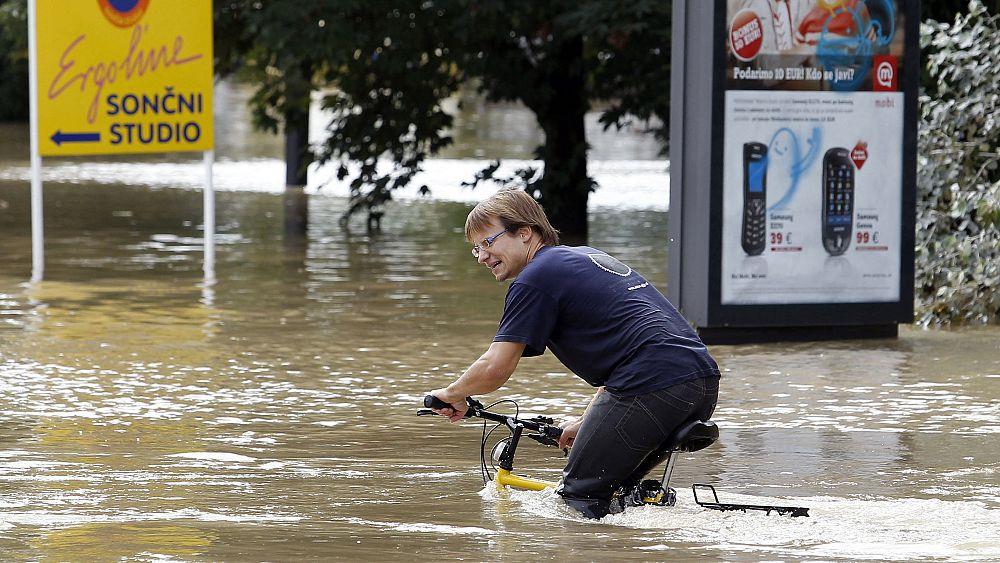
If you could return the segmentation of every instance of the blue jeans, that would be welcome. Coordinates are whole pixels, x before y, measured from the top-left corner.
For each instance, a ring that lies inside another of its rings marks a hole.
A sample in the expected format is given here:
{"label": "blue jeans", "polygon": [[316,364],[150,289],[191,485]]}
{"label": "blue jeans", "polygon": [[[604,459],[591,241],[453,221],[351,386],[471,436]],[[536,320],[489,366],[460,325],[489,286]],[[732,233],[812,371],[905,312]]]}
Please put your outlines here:
{"label": "blue jeans", "polygon": [[645,475],[666,458],[667,452],[659,451],[670,435],[683,423],[689,420],[708,420],[714,412],[718,400],[719,376],[712,375],[677,384],[661,390],[633,396],[622,397],[608,391],[600,395],[588,413],[574,441],[558,492],[568,504],[590,518],[600,518],[621,508],[612,504],[612,496],[619,490],[629,488],[640,482]]}

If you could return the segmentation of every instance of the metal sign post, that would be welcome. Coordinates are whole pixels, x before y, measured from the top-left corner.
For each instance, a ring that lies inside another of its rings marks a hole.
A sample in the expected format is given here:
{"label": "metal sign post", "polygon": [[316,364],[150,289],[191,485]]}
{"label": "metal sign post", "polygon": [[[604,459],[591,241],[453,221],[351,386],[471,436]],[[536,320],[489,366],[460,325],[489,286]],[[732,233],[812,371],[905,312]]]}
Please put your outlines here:
{"label": "metal sign post", "polygon": [[37,43],[36,24],[36,0],[28,0],[29,48],[30,141],[31,209],[32,249],[32,270],[31,281],[36,282],[42,280],[44,273],[44,238],[43,215],[43,199],[41,175],[41,157],[39,152],[38,131],[38,106],[36,102],[38,93]]}
{"label": "metal sign post", "polygon": [[206,286],[215,283],[215,200],[213,177],[214,150],[209,150],[204,153],[205,184],[203,192],[203,212],[204,216],[203,225],[204,248],[203,269]]}

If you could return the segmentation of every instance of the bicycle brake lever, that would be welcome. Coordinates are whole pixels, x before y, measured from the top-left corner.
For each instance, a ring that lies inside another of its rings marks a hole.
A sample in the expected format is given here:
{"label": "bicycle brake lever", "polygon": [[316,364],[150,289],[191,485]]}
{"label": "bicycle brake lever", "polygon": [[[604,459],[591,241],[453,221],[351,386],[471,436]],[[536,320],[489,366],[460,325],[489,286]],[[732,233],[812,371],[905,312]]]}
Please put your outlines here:
{"label": "bicycle brake lever", "polygon": [[541,434],[537,434],[529,433],[530,434],[525,434],[525,436],[532,439],[541,444],[549,446],[558,446],[558,442],[554,439],[547,436]]}
{"label": "bicycle brake lever", "polygon": [[[544,425],[541,429],[544,434],[546,439],[545,441],[539,440],[539,442],[544,444],[558,447],[558,440],[561,436],[564,428],[552,425]],[[564,457],[568,457],[569,453],[569,447],[560,449],[564,453]]]}

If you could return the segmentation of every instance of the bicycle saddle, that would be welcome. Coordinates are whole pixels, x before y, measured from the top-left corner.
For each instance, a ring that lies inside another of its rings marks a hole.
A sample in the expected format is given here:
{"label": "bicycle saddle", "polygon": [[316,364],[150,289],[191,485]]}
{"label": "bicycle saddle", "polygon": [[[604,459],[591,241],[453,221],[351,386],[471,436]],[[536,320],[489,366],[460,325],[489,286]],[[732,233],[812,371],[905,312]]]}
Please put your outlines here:
{"label": "bicycle saddle", "polygon": [[707,447],[716,441],[719,436],[719,430],[716,424],[711,421],[695,420],[684,424],[675,431],[667,440],[665,450],[669,451],[694,452]]}

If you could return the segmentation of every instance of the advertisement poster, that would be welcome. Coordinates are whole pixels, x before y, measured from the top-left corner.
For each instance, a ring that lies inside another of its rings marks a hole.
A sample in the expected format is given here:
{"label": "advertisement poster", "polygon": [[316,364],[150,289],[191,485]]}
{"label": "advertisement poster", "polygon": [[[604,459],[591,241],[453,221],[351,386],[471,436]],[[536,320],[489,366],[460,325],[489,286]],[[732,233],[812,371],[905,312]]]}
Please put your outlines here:
{"label": "advertisement poster", "polygon": [[723,210],[721,302],[726,305],[896,302],[900,297],[900,272],[904,102],[901,81],[905,14],[900,0],[727,0],[726,54],[727,60],[724,106]]}
{"label": "advertisement poster", "polygon": [[213,74],[212,3],[201,0],[172,0],[168,2],[144,0],[98,0],[94,1],[36,0],[37,9],[39,150],[42,156],[90,155],[210,150],[213,146],[213,121],[212,102]]}

